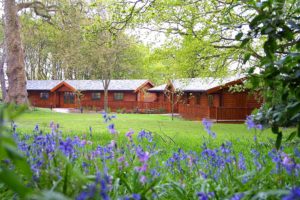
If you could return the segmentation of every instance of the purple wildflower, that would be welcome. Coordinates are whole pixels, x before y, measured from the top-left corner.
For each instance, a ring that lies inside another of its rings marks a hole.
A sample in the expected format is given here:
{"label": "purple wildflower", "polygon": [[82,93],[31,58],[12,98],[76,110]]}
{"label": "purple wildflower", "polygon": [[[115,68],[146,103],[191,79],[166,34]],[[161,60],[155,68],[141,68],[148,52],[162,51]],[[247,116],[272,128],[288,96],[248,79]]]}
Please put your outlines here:
{"label": "purple wildflower", "polygon": [[230,148],[227,148],[227,145],[223,144],[222,144],[220,148],[221,152],[224,154],[229,154],[231,152]]}
{"label": "purple wildflower", "polygon": [[252,129],[256,129],[261,130],[263,129],[263,126],[260,124],[256,124],[254,121],[254,119],[252,115],[248,115],[250,116],[247,116],[246,120],[245,124],[246,123],[248,130]]}
{"label": "purple wildflower", "polygon": [[116,132],[114,124],[110,124],[108,127],[108,129],[111,134],[115,134]]}
{"label": "purple wildflower", "polygon": [[255,165],[257,170],[260,170],[262,167],[261,163],[259,161],[260,156],[260,152],[256,151],[258,150],[252,149],[251,152],[254,156],[253,161]]}
{"label": "purple wildflower", "polygon": [[282,200],[295,200],[300,199],[300,187],[295,187],[294,189],[293,187],[289,194],[283,197]]}
{"label": "purple wildflower", "polygon": [[118,158],[117,161],[119,163],[120,163],[124,162],[125,158],[126,157],[122,156]]}
{"label": "purple wildflower", "polygon": [[103,118],[105,123],[107,123],[107,122],[112,120],[113,119],[117,117],[114,115],[110,116],[104,111],[102,112],[102,116]]}
{"label": "purple wildflower", "polygon": [[207,177],[207,174],[201,171],[199,171],[199,172],[202,178],[203,177],[205,179],[207,179],[208,175]]}
{"label": "purple wildflower", "polygon": [[72,140],[68,137],[65,141],[60,141],[60,147],[59,147],[62,152],[67,156],[68,156],[72,155],[74,151],[73,144]]}
{"label": "purple wildflower", "polygon": [[138,137],[138,138],[140,141],[145,138],[146,140],[147,138],[148,142],[152,142],[153,138],[152,133],[151,132],[147,132],[144,130],[143,130],[139,132]]}
{"label": "purple wildflower", "polygon": [[134,200],[141,200],[141,198],[140,194],[133,194],[132,197]]}
{"label": "purple wildflower", "polygon": [[141,183],[144,184],[148,181],[147,180],[146,176],[142,175],[139,180],[140,180]]}
{"label": "purple wildflower", "polygon": [[285,168],[288,173],[291,174],[293,170],[295,170],[298,166],[295,162],[293,158],[289,157],[287,154],[283,153],[281,154],[282,158],[282,164]]}
{"label": "purple wildflower", "polygon": [[107,189],[106,183],[104,179],[103,178],[100,182],[101,190],[100,194],[103,200],[109,200],[110,199],[107,193],[108,191],[108,187]]}
{"label": "purple wildflower", "polygon": [[135,133],[133,132],[135,131],[131,130],[127,132],[125,136],[131,141],[132,141],[132,135]]}
{"label": "purple wildflower", "polygon": [[213,197],[214,197],[214,193],[212,192],[207,193],[207,194],[203,192],[198,192],[197,195],[199,200],[208,200]]}
{"label": "purple wildflower", "polygon": [[234,194],[230,199],[231,200],[240,200],[244,197],[244,193],[236,193],[238,194]]}
{"label": "purple wildflower", "polygon": [[140,162],[145,163],[148,161],[150,156],[149,157],[149,152],[141,152],[138,154]]}
{"label": "purple wildflower", "polygon": [[203,118],[202,123],[204,127],[204,128],[206,131],[212,138],[216,138],[216,133],[211,130],[212,124],[213,124],[212,121],[209,120],[205,118]]}
{"label": "purple wildflower", "polygon": [[36,124],[34,130],[35,132],[39,132],[39,124]]}
{"label": "purple wildflower", "polygon": [[244,170],[245,171],[246,170],[246,166],[245,159],[242,153],[239,153],[239,156],[238,167],[240,170]]}

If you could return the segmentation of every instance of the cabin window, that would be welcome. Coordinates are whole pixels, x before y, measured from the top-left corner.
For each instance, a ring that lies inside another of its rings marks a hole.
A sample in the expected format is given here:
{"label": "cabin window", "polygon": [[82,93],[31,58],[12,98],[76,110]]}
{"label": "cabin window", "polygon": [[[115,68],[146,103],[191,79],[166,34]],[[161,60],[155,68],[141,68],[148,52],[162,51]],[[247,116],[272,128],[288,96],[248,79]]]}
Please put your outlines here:
{"label": "cabin window", "polygon": [[208,104],[209,106],[213,106],[213,95],[208,95]]}
{"label": "cabin window", "polygon": [[75,94],[72,92],[64,92],[64,103],[67,104],[74,104],[75,98]]}
{"label": "cabin window", "polygon": [[47,92],[41,92],[40,95],[40,99],[46,100],[49,99],[49,93]]}
{"label": "cabin window", "polygon": [[101,96],[101,93],[99,92],[93,92],[92,95],[92,100],[100,100]]}
{"label": "cabin window", "polygon": [[119,100],[123,100],[124,96],[124,93],[114,93],[114,100],[118,100],[119,102]]}

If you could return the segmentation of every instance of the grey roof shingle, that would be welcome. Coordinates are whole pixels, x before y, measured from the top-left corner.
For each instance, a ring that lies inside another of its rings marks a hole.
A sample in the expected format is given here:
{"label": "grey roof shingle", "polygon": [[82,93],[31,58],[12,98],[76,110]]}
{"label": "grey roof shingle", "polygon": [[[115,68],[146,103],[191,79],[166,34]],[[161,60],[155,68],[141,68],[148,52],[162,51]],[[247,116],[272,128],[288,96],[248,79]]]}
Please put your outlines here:
{"label": "grey roof shingle", "polygon": [[[216,78],[209,77],[205,78],[201,78],[181,79],[176,79],[171,82],[176,90],[187,91],[206,91],[215,87],[226,84],[226,83],[231,82],[239,79],[243,77],[238,77],[220,78]],[[165,90],[167,85],[168,84],[163,84],[152,88],[148,90],[151,92],[161,92]]]}
{"label": "grey roof shingle", "polygon": [[[149,80],[142,79],[138,79],[140,80],[111,80],[108,90],[115,91],[131,91],[135,90],[143,84]],[[75,88],[75,89],[83,91],[88,90],[104,90],[103,85],[101,80],[66,80],[63,82],[65,82]],[[28,80],[27,83],[27,90],[50,90],[63,81],[61,80]]]}

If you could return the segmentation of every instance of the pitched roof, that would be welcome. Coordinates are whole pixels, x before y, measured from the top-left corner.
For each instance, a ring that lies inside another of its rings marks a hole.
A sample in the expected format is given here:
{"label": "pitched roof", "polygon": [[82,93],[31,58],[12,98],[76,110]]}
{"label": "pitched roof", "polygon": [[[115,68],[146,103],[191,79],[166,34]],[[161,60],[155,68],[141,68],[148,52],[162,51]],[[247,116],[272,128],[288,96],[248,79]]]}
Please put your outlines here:
{"label": "pitched roof", "polygon": [[171,84],[174,88],[175,90],[186,91],[186,92],[193,91],[207,91],[214,88],[224,85],[233,81],[241,80],[243,78],[241,77],[237,77],[221,78],[217,78],[207,77],[205,78],[201,78],[181,79],[177,79],[173,80],[168,84],[159,85],[159,86],[149,89],[150,92],[161,92],[165,90],[167,86]]}
{"label": "pitched roof", "polygon": [[[115,91],[133,91],[140,87],[143,84],[149,80],[142,79],[138,79],[140,80],[111,80],[109,86],[108,90]],[[74,88],[78,90],[84,91],[87,90],[104,90],[103,85],[101,80],[66,80],[63,82],[65,82]],[[27,83],[27,90],[50,90],[52,89],[63,81],[61,80],[28,80]]]}

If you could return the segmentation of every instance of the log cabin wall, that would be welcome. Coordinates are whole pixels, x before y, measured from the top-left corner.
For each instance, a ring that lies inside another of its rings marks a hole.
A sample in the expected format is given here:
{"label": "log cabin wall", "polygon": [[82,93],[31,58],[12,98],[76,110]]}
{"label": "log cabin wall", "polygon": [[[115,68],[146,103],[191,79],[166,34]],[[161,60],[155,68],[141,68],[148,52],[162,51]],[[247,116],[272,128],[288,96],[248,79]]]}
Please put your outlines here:
{"label": "log cabin wall", "polygon": [[252,111],[256,108],[258,108],[261,104],[254,95],[250,95],[248,91],[235,93],[229,92],[226,88],[216,93],[210,94],[205,93],[207,92],[193,92],[185,93],[182,97],[182,101],[180,101],[178,108],[179,114],[185,118],[195,120],[201,120],[204,118],[208,118],[219,121],[241,121],[245,120],[247,115],[250,115]]}
{"label": "log cabin wall", "polygon": [[187,92],[182,95],[182,99],[179,103],[178,107],[178,111],[181,116],[187,119],[196,120],[201,120],[204,118],[208,118],[209,116],[209,104],[208,95],[204,92]]}
{"label": "log cabin wall", "polygon": [[255,96],[251,94],[247,91],[241,92],[237,92],[233,93],[228,91],[228,89],[224,89],[213,95],[215,97],[219,96],[219,106],[215,105],[211,107],[210,108],[210,118],[220,122],[225,121],[234,121],[236,122],[245,120],[247,115],[250,115],[254,109],[259,108],[262,102],[259,101]]}
{"label": "log cabin wall", "polygon": [[[104,91],[81,91],[82,96],[79,104],[78,99],[75,95],[73,103],[67,103],[64,98],[64,93],[74,93],[69,89],[65,87],[62,87],[53,92],[45,91],[28,91],[29,97],[28,95],[31,105],[38,107],[51,108],[51,107],[70,108],[78,108],[82,107],[89,110],[102,110],[104,106]],[[153,110],[152,112],[170,112],[170,104],[164,101],[160,102],[151,102],[137,101],[138,97],[138,93],[131,91],[109,91],[108,94],[108,105],[111,111],[130,112],[147,112]],[[49,93],[49,98],[47,99],[40,98],[41,92]],[[121,93],[124,99],[116,99],[116,92],[120,96]],[[100,94],[100,98],[95,99],[93,93],[97,93]]]}
{"label": "log cabin wall", "polygon": [[[32,91],[28,91],[28,97],[30,105],[34,106],[35,107],[40,107],[49,108],[55,104],[55,97],[54,93],[50,93],[49,91]],[[44,93],[48,93],[49,95],[48,99],[43,99],[41,98],[41,94],[42,92]]]}

